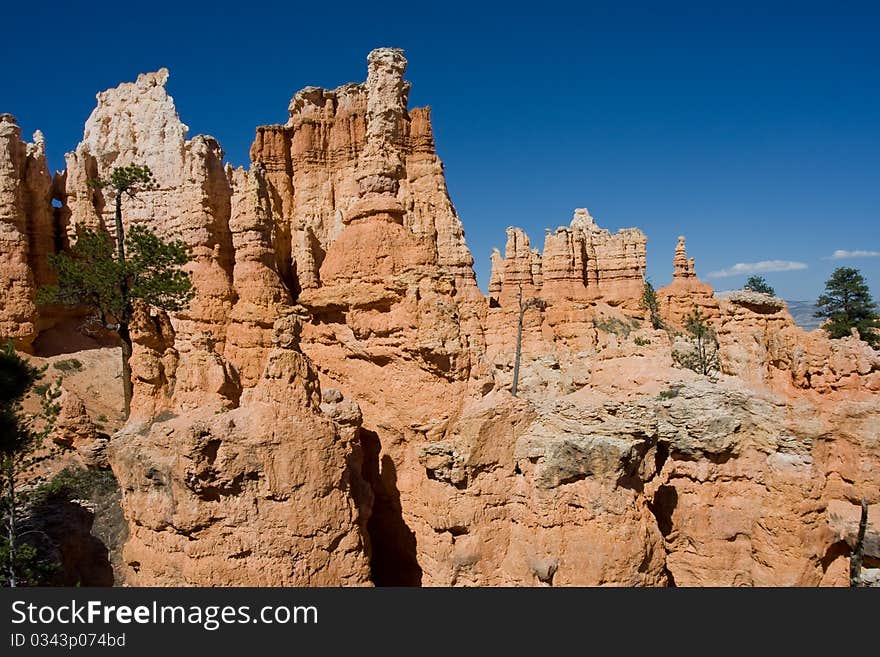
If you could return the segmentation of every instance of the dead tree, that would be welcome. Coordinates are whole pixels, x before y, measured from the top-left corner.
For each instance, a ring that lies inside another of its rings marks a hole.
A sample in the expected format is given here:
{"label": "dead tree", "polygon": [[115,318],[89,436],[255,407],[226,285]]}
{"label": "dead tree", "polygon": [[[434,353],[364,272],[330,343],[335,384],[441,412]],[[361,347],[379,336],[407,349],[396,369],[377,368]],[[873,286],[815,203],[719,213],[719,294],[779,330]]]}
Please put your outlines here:
{"label": "dead tree", "polygon": [[512,396],[517,396],[519,374],[520,368],[522,333],[525,313],[530,308],[536,308],[542,310],[547,306],[544,300],[537,297],[532,298],[523,303],[522,292],[522,285],[519,286],[518,302],[519,312],[518,319],[513,380],[511,391]]}
{"label": "dead tree", "polygon": [[850,587],[858,587],[862,586],[861,573],[864,549],[864,541],[867,527],[868,515],[868,505],[866,499],[862,497],[861,504],[861,514],[856,543],[850,561]]}

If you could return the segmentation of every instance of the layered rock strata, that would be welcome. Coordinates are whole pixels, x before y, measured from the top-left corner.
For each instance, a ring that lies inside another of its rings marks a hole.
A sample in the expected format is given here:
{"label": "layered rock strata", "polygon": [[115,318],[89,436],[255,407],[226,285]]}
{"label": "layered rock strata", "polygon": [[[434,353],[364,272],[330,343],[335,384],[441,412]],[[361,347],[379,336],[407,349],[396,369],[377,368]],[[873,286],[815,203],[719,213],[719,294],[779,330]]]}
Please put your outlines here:
{"label": "layered rock strata", "polygon": [[526,234],[518,228],[508,228],[504,258],[493,255],[489,294],[499,304],[515,302],[521,288],[526,297],[536,295],[551,304],[568,304],[593,300],[600,300],[612,306],[621,306],[638,311],[638,301],[641,297],[646,261],[646,236],[637,229],[624,229],[615,234],[599,227],[586,209],[577,209],[569,226],[560,227],[546,234],[543,253],[532,249]]}

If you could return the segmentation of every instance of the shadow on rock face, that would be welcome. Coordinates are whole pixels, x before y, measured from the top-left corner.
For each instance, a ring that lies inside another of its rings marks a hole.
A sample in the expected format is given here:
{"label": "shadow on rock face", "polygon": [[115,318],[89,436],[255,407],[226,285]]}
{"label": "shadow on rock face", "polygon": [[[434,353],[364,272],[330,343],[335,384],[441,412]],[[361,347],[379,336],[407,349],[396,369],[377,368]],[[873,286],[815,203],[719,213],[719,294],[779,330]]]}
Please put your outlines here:
{"label": "shadow on rock face", "polygon": [[658,527],[662,535],[666,537],[670,534],[673,528],[673,524],[672,517],[678,501],[678,495],[676,490],[673,486],[661,485],[654,494],[653,502],[649,504],[649,508],[655,516],[657,520]]}
{"label": "shadow on rock face", "polygon": [[381,444],[378,433],[361,428],[360,435],[364,458],[362,474],[373,490],[374,498],[372,513],[367,525],[372,550],[371,559],[372,580],[376,586],[421,586],[422,570],[417,560],[416,541],[415,535],[406,524],[403,518],[399,492],[397,488],[397,473],[392,459],[386,454],[380,458]]}
{"label": "shadow on rock face", "polygon": [[114,586],[114,574],[108,549],[101,540],[92,533],[95,516],[93,512],[75,501],[63,500],[55,500],[47,503],[39,509],[39,524],[51,543],[60,567],[51,584],[61,586]]}

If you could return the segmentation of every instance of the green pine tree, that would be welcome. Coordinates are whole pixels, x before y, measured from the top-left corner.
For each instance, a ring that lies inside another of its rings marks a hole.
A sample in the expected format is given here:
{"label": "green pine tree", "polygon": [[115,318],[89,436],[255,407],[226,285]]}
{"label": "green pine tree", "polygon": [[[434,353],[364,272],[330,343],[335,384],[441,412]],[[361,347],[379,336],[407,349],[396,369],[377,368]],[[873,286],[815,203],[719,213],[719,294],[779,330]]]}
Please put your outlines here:
{"label": "green pine tree", "polygon": [[[7,343],[0,351],[0,516],[3,525],[0,540],[0,584],[11,587],[44,584],[58,567],[38,547],[39,532],[33,527],[28,516],[28,496],[19,490],[20,475],[38,460],[34,453],[51,430],[59,409],[57,399],[60,394],[59,386],[36,386],[45,370],[36,368],[16,353],[11,343]],[[23,413],[22,404],[26,397],[39,388],[42,409],[38,414]]]}
{"label": "green pine tree", "polygon": [[743,287],[752,291],[767,294],[775,297],[775,291],[773,287],[769,285],[765,279],[761,276],[753,275],[748,278]]}
{"label": "green pine tree", "polygon": [[76,243],[69,251],[49,257],[57,273],[57,283],[40,290],[37,301],[44,304],[56,303],[71,306],[86,306],[92,309],[103,327],[116,332],[122,344],[123,389],[126,417],[129,413],[132,393],[130,361],[133,349],[130,327],[136,303],[143,303],[168,312],[180,311],[185,308],[194,295],[188,274],[181,268],[190,260],[186,244],[178,240],[164,241],[144,225],[135,225],[126,234],[122,214],[122,200],[124,196],[133,197],[138,191],[152,188],[152,175],[147,167],[134,166],[115,168],[109,179],[94,182],[94,186],[111,188],[115,193],[116,206],[115,221],[115,245],[106,233],[83,229],[78,231]]}
{"label": "green pine tree", "polygon": [[835,270],[825,284],[825,293],[820,296],[817,302],[818,309],[813,315],[826,320],[821,327],[834,339],[850,336],[852,328],[857,329],[862,340],[876,348],[880,347],[880,335],[876,332],[880,325],[877,313],[877,306],[870,294],[869,287],[862,274],[855,268],[840,267]]}
{"label": "green pine tree", "polygon": [[716,333],[700,310],[695,307],[691,314],[685,318],[684,323],[685,328],[690,337],[691,349],[686,352],[677,351],[673,352],[673,359],[680,366],[685,367],[705,376],[712,377],[720,370],[719,344]]}
{"label": "green pine tree", "polygon": [[646,279],[644,282],[643,292],[641,300],[641,307],[648,313],[651,324],[654,329],[660,329],[665,326],[660,315],[660,308],[655,289],[650,281]]}

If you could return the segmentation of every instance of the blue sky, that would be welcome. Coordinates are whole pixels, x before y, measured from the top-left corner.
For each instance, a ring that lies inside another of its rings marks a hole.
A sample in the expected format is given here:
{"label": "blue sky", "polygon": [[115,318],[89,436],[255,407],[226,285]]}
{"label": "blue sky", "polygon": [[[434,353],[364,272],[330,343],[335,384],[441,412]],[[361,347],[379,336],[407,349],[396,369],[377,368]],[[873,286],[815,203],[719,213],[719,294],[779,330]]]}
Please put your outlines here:
{"label": "blue sky", "polygon": [[[0,90],[0,112],[15,113],[27,136],[38,127],[45,132],[52,167],[63,167],[63,157],[78,141],[97,92],[165,65],[172,72],[168,87],[190,132],[217,136],[233,165],[244,164],[257,124],[285,122],[288,98],[309,83],[328,87],[365,79],[367,51],[382,45],[406,49],[412,105],[431,105],[438,151],[445,164],[450,193],[463,222],[481,285],[486,287],[491,247],[503,247],[505,227],[518,224],[541,246],[545,229],[567,224],[575,207],[588,207],[599,224],[612,230],[636,225],[648,235],[648,274],[658,286],[669,281],[676,236],[684,233],[699,276],[720,290],[740,287],[755,262],[778,292],[789,299],[815,299],[834,266],[856,266],[866,275],[876,298],[880,295],[880,14],[877,4],[830,3],[748,4],[713,8],[714,3],[542,3],[519,9],[511,3],[223,3],[156,2],[135,4],[95,2],[86,3],[15,3],[4,7],[4,80]],[[867,252],[831,260],[834,251]]]}

